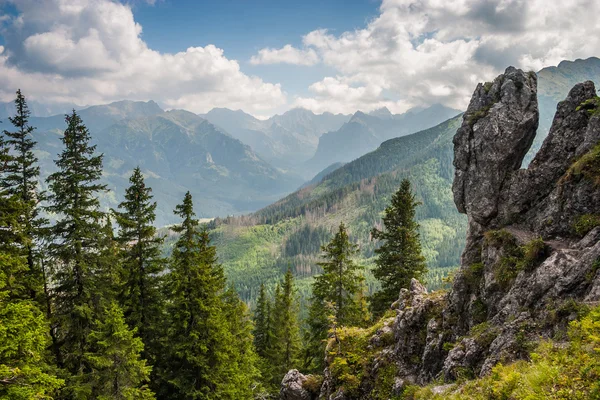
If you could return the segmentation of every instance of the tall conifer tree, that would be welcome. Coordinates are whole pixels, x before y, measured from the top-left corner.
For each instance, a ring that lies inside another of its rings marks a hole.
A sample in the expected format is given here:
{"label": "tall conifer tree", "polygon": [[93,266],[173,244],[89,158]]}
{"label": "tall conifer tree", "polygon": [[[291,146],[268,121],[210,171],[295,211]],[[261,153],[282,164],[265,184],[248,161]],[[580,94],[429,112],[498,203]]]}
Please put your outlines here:
{"label": "tall conifer tree", "polygon": [[251,318],[246,304],[241,301],[237,293],[233,288],[229,287],[225,292],[223,296],[223,310],[229,326],[228,333],[230,337],[230,341],[227,349],[229,361],[226,362],[225,368],[229,371],[228,374],[231,378],[231,382],[227,383],[225,393],[221,394],[221,398],[242,399],[251,399],[255,393],[256,384],[260,377],[260,373],[257,367],[258,361],[258,357],[253,347],[252,324]]}
{"label": "tall conifer tree", "polygon": [[372,229],[372,239],[383,241],[381,245],[375,252],[377,256],[373,273],[376,278],[381,282],[381,290],[372,295],[371,304],[374,316],[381,316],[398,297],[401,289],[408,287],[412,278],[421,279],[426,272],[426,263],[421,251],[421,247],[418,230],[419,226],[415,220],[415,209],[419,204],[411,190],[411,182],[404,178],[399,189],[392,197],[390,205],[385,209],[383,218],[384,230]]}
{"label": "tall conifer tree", "polygon": [[268,298],[264,284],[261,284],[253,319],[254,323],[254,329],[253,333],[254,337],[254,346],[258,355],[263,358],[267,358],[267,350],[270,346],[272,333],[271,314],[271,307],[269,298]]}
{"label": "tall conifer tree", "polygon": [[19,244],[22,248],[27,260],[27,272],[24,277],[23,283],[26,288],[27,296],[42,302],[43,280],[41,270],[36,263],[36,250],[35,245],[40,233],[40,228],[47,221],[39,216],[39,203],[45,195],[37,190],[39,174],[38,160],[33,151],[36,144],[33,135],[35,128],[29,124],[30,112],[25,98],[19,89],[16,93],[15,105],[16,115],[8,118],[15,130],[4,130],[5,142],[9,157],[5,158],[2,168],[2,174],[0,178],[0,187],[5,190],[8,196],[14,196],[20,203],[18,218],[23,228]]}
{"label": "tall conifer tree", "polygon": [[139,167],[134,169],[130,181],[131,185],[126,189],[125,199],[119,206],[120,211],[113,211],[119,226],[119,239],[121,250],[122,267],[121,288],[119,296],[129,326],[136,329],[146,348],[144,353],[153,364],[157,353],[162,350],[158,348],[157,340],[160,333],[159,326],[163,318],[163,296],[161,292],[162,275],[166,261],[161,256],[160,246],[163,242],[162,238],[156,237],[156,229],[153,225],[156,217],[155,212],[157,205],[152,199],[151,187],[146,186],[142,172]]}
{"label": "tall conifer tree", "polygon": [[323,268],[323,273],[315,278],[312,288],[312,296],[307,323],[309,327],[306,336],[307,348],[304,362],[307,368],[321,369],[324,355],[324,341],[327,337],[329,328],[329,315],[333,318],[339,326],[357,326],[362,324],[361,308],[358,300],[364,278],[362,274],[363,267],[355,263],[354,258],[358,252],[358,246],[350,242],[345,225],[341,223],[336,234],[328,244],[322,247],[322,255],[323,261],[317,264]]}
{"label": "tall conifer tree", "polygon": [[276,378],[279,382],[288,370],[297,367],[300,348],[300,343],[298,319],[298,306],[296,296],[296,290],[294,286],[292,270],[289,267],[280,286],[282,288],[275,299],[273,311],[274,329],[274,343],[276,344],[275,359],[275,364],[277,368],[277,374]]}
{"label": "tall conifer tree", "polygon": [[[25,400],[36,398],[49,398],[64,383],[52,373],[46,360],[46,349],[49,343],[48,326],[45,316],[39,309],[37,303],[31,299],[28,284],[29,271],[28,263],[28,253],[23,251],[27,233],[23,216],[27,207],[19,194],[0,186],[0,398],[5,399]],[[4,166],[13,159],[1,136],[0,138],[0,178],[5,176]]]}
{"label": "tall conifer tree", "polygon": [[165,364],[162,368],[164,382],[161,388],[161,398],[176,399],[219,399],[228,390],[227,386],[231,383],[231,377],[225,374],[227,358],[227,346],[230,346],[227,321],[222,312],[223,305],[221,297],[225,287],[225,281],[222,268],[217,262],[215,247],[211,246],[207,231],[198,231],[198,222],[194,217],[192,197],[188,191],[182,203],[176,207],[175,214],[182,218],[182,223],[172,229],[181,234],[173,250],[167,288],[170,301],[166,310],[170,320],[166,340],[170,350]]}
{"label": "tall conifer tree", "polygon": [[98,198],[99,194],[106,191],[106,187],[98,182],[102,173],[102,155],[95,155],[95,146],[90,145],[90,134],[77,113],[75,111],[66,117],[67,127],[62,138],[64,149],[56,162],[58,171],[49,176],[48,181],[51,193],[47,210],[57,216],[58,220],[51,229],[52,242],[48,245],[53,264],[54,297],[55,316],[57,327],[57,343],[55,354],[59,366],[76,375],[89,371],[90,366],[85,363],[84,356],[89,349],[88,340],[94,321],[94,315],[99,311],[99,302],[103,300],[98,294],[98,274],[105,231],[102,226],[105,221],[105,213],[101,211]]}

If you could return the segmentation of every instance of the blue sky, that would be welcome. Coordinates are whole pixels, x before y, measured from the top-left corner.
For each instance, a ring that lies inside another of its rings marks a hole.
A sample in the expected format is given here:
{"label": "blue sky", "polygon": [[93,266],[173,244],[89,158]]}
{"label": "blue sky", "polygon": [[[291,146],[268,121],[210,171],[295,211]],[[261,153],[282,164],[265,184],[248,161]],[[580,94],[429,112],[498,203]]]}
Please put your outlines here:
{"label": "blue sky", "polygon": [[396,114],[411,108],[439,103],[458,109],[464,109],[477,83],[493,79],[509,65],[535,71],[562,61],[600,55],[600,2],[595,0],[574,0],[550,3],[546,0],[254,0],[155,0],[101,0],[0,0],[0,101],[9,101],[19,87],[33,100],[56,104],[100,104],[123,99],[156,101],[166,108],[181,108],[202,114],[214,107],[240,109],[262,118],[299,106],[317,112],[350,113],[386,107]]}
{"label": "blue sky", "polygon": [[144,27],[142,38],[154,49],[164,52],[178,52],[190,47],[212,44],[225,50],[225,57],[237,60],[246,73],[259,76],[269,82],[280,83],[287,92],[302,95],[307,95],[309,85],[327,75],[335,74],[334,70],[324,65],[320,65],[310,68],[291,65],[252,65],[248,60],[262,48],[280,48],[287,44],[297,47],[301,46],[302,36],[311,31],[324,28],[334,32],[343,32],[363,28],[369,21],[377,16],[381,0],[308,0],[304,1],[272,0],[221,0],[217,1],[169,0],[159,0],[152,6],[143,2],[135,3],[133,10],[136,21]]}

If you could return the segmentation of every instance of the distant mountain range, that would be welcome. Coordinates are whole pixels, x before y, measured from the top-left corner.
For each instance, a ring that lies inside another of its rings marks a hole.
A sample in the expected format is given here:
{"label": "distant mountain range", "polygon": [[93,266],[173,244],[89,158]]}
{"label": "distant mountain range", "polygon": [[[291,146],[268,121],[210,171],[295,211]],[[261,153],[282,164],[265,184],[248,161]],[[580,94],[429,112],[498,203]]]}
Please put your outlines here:
{"label": "distant mountain range", "polygon": [[392,138],[399,137],[425,129],[429,128],[459,114],[461,111],[453,109],[438,104],[424,109],[411,110],[403,114],[394,115],[386,108],[380,109],[368,114],[358,111],[342,126],[336,131],[328,132],[320,137],[318,146],[314,156],[305,163],[306,170],[316,173],[334,162],[348,162],[375,149],[384,141]]}
{"label": "distant mountain range", "polygon": [[281,115],[277,115],[267,120],[259,120],[240,110],[234,111],[222,108],[212,110],[202,117],[219,126],[236,138],[249,145],[264,158],[280,168],[294,170],[308,180],[326,167],[334,163],[350,161],[378,147],[384,140],[408,134],[431,127],[461,112],[441,105],[435,105],[427,108],[411,110],[403,114],[393,115],[386,107],[366,114],[360,111],[351,116],[340,114],[336,115],[328,113],[319,114],[303,109],[293,109]]}
{"label": "distant mountain range", "polygon": [[[197,214],[201,217],[209,217],[243,213],[253,211],[274,201],[298,187],[303,182],[301,178],[282,172],[261,158],[249,147],[206,120],[190,112],[179,110],[165,112],[154,102],[122,101],[106,105],[89,107],[78,112],[91,133],[98,152],[104,153],[104,171],[103,178],[112,191],[102,198],[104,206],[115,207],[122,198],[132,169],[139,165],[145,175],[159,205],[157,212],[157,225],[165,225],[177,221],[172,211],[181,200],[186,191],[190,190],[193,196]],[[63,148],[59,138],[65,126],[64,116],[31,118],[31,124],[37,127],[38,154],[43,178],[55,170],[53,161]]]}
{"label": "distant mountain range", "polygon": [[[296,167],[314,155],[320,136],[326,132],[339,129],[351,117],[347,115],[329,113],[317,114],[304,109],[293,109],[281,115],[276,115],[267,120],[260,120],[240,110],[235,111],[224,108],[216,108],[201,117],[222,128],[234,137],[249,145],[265,159],[277,166],[286,169]],[[305,173],[304,178],[310,178]]]}

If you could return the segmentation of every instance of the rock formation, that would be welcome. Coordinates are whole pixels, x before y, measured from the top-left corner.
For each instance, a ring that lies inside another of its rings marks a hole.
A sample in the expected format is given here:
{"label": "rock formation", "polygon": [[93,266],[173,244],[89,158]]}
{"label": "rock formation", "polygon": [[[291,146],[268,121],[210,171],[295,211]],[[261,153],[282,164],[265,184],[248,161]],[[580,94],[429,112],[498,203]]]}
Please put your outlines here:
{"label": "rock formation", "polygon": [[559,105],[549,134],[537,155],[527,169],[520,169],[523,159],[535,137],[538,121],[536,75],[510,67],[492,82],[478,85],[455,138],[455,176],[453,191],[457,209],[468,216],[469,227],[461,264],[450,291],[429,293],[416,281],[412,281],[410,290],[404,290],[393,307],[397,315],[384,328],[393,332],[393,343],[380,345],[383,328],[377,331],[369,341],[370,350],[366,373],[360,375],[361,382],[353,393],[346,392],[327,368],[320,399],[372,399],[380,374],[391,364],[396,372],[389,396],[401,393],[406,384],[425,384],[439,377],[451,381],[458,378],[486,375],[495,364],[526,357],[532,343],[543,337],[554,337],[565,330],[567,323],[576,317],[579,308],[586,304],[597,304],[600,300],[600,103],[592,82],[579,83]]}

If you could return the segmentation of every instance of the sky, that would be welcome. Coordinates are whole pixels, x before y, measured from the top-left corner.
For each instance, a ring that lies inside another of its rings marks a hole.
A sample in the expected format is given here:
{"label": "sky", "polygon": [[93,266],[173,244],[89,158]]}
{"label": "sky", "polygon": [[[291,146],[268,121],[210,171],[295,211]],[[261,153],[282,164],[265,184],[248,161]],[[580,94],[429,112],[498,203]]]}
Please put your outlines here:
{"label": "sky", "polygon": [[180,108],[203,114],[215,107],[241,109],[262,119],[300,106],[316,112],[350,113],[386,107],[396,114],[408,109],[440,103],[453,108],[464,109],[477,83],[492,79],[510,65],[534,71],[563,61],[600,55],[600,0],[586,0],[220,0],[216,1],[158,0],[0,0],[0,101],[10,101],[19,87],[29,99],[49,104],[102,104],[123,99],[155,101],[165,108]]}

